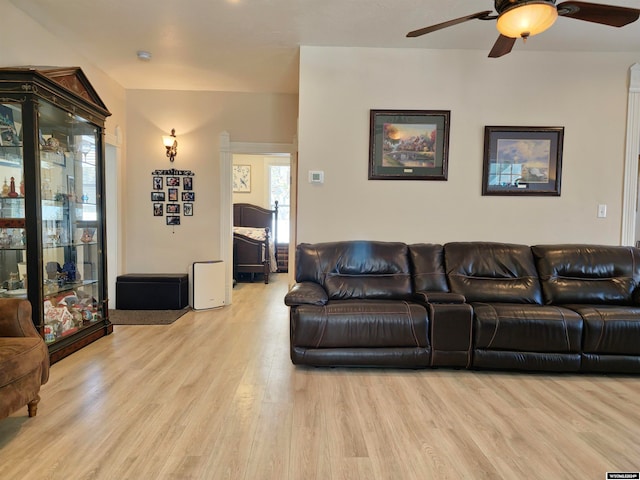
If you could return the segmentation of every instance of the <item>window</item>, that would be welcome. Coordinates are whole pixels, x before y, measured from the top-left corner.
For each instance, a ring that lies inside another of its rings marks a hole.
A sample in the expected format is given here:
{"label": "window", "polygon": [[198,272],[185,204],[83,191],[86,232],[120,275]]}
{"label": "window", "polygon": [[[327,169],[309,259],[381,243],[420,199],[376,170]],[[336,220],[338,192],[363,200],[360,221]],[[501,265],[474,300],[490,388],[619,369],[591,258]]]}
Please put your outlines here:
{"label": "window", "polygon": [[276,243],[289,243],[290,209],[290,165],[269,165],[269,199],[271,208],[275,208],[275,202],[278,201],[278,219]]}
{"label": "window", "polygon": [[82,213],[81,220],[97,220],[96,207],[98,200],[96,197],[97,174],[96,169],[96,141],[94,135],[79,135],[75,137],[78,147],[78,151],[81,155],[80,171],[78,172],[81,176],[81,184],[80,188],[81,196],[78,200]]}

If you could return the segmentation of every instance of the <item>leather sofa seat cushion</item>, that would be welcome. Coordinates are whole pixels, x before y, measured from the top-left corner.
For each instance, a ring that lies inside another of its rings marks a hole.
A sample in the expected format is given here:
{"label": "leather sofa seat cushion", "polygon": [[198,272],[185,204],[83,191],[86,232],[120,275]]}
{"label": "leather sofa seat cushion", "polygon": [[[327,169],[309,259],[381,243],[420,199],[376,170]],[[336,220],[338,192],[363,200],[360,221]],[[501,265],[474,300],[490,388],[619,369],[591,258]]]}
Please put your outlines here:
{"label": "leather sofa seat cushion", "polygon": [[384,347],[429,347],[428,334],[428,319],[425,307],[412,303],[400,301],[370,300],[351,300],[347,301],[333,301],[324,306],[302,305],[296,308],[293,314],[292,345],[311,348]]}
{"label": "leather sofa seat cushion", "polygon": [[542,286],[545,304],[603,304],[632,305],[635,287],[640,283],[640,250],[632,247],[588,245],[544,245],[531,247],[535,257]]}
{"label": "leather sofa seat cushion", "polygon": [[415,292],[427,291],[430,292],[449,292],[444,265],[444,249],[442,245],[436,244],[409,244],[409,252],[413,268],[412,272],[414,288]]}
{"label": "leather sofa seat cushion", "polygon": [[584,320],[584,328],[583,351],[587,353],[596,353],[618,355],[640,355],[640,307],[630,307],[606,305],[567,305],[567,307],[579,313]]}
{"label": "leather sofa seat cushion", "polygon": [[412,293],[411,275],[407,245],[399,242],[349,241],[313,244],[300,244],[296,251],[296,282],[315,282],[323,286],[327,292],[329,299],[408,299]]}
{"label": "leather sofa seat cushion", "polygon": [[544,352],[567,353],[580,351],[583,324],[582,319],[576,312],[565,308],[550,306],[518,304],[501,304],[473,303],[475,327],[475,349],[502,350],[528,352]]}
{"label": "leather sofa seat cushion", "polygon": [[[34,371],[34,365],[41,369],[42,359],[48,356],[47,348],[41,338],[31,337],[0,337],[0,388],[10,384]],[[40,380],[40,374],[36,377]]]}
{"label": "leather sofa seat cushion", "polygon": [[445,256],[445,265],[449,281],[450,290],[455,293],[463,294],[468,302],[496,302],[542,304],[542,295],[533,256],[530,247],[522,245],[486,242],[453,242],[445,244],[444,248]]}

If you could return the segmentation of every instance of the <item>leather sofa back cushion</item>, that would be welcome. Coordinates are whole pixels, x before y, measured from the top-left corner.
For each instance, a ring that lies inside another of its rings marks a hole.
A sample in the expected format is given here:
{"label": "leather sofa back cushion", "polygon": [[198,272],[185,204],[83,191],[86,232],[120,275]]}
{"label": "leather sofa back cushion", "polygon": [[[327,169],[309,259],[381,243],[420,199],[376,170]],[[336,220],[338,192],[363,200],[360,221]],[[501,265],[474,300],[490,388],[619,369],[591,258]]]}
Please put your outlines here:
{"label": "leather sofa back cushion", "polygon": [[632,247],[585,245],[563,245],[541,245],[531,247],[536,261],[546,304],[583,303],[629,305],[633,303],[633,292],[640,279],[640,250]]}
{"label": "leather sofa back cushion", "polygon": [[417,244],[409,245],[409,251],[412,267],[414,290],[416,292],[426,291],[431,292],[449,292],[444,266],[444,253],[443,246],[438,244],[426,244]]}
{"label": "leather sofa back cushion", "polygon": [[388,299],[409,298],[412,292],[411,279],[407,244],[397,242],[352,241],[311,244],[299,244],[296,251],[296,282],[310,281],[318,283],[324,287],[330,299],[369,298]]}
{"label": "leather sofa back cushion", "polygon": [[538,304],[542,303],[542,296],[533,256],[529,247],[524,245],[484,242],[452,242],[444,245],[445,259],[445,264],[451,291],[465,296],[467,302],[498,302]]}

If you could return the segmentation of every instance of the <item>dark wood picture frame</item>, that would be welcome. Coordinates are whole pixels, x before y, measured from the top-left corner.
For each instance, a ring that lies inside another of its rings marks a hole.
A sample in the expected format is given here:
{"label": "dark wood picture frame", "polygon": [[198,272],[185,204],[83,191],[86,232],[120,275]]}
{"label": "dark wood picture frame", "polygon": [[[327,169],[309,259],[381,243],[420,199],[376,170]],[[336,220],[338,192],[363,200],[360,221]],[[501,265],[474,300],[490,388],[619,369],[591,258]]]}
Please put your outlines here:
{"label": "dark wood picture frame", "polygon": [[485,126],[482,195],[556,196],[560,197],[564,127],[528,127],[506,126]]}
{"label": "dark wood picture frame", "polygon": [[152,191],[151,194],[151,201],[154,202],[164,202],[165,200],[165,192],[161,191]]}
{"label": "dark wood picture frame", "polygon": [[370,110],[369,180],[447,180],[450,118],[450,110]]}
{"label": "dark wood picture frame", "polygon": [[166,206],[166,212],[168,215],[171,214],[180,214],[180,204],[176,203],[168,203]]}

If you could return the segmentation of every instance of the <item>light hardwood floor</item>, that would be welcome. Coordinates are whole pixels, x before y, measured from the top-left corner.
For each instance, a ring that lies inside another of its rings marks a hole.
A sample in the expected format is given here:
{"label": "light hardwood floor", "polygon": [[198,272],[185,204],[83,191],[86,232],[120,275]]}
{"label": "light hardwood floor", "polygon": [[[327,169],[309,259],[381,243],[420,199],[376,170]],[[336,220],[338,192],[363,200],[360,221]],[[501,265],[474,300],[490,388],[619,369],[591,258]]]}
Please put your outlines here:
{"label": "light hardwood floor", "polygon": [[27,419],[25,409],[0,422],[0,480],[88,479],[141,480],[168,479],[296,480],[359,479],[419,480],[432,479],[604,479],[607,471],[640,471],[640,379],[632,376],[596,376],[477,372],[458,370],[323,369],[293,367],[288,356],[288,312],[282,301],[287,287],[285,274],[279,274],[269,283],[239,284],[234,290],[234,304],[223,309],[191,312],[170,326],[115,326],[114,333],[52,366],[50,382],[42,388],[38,417]]}

